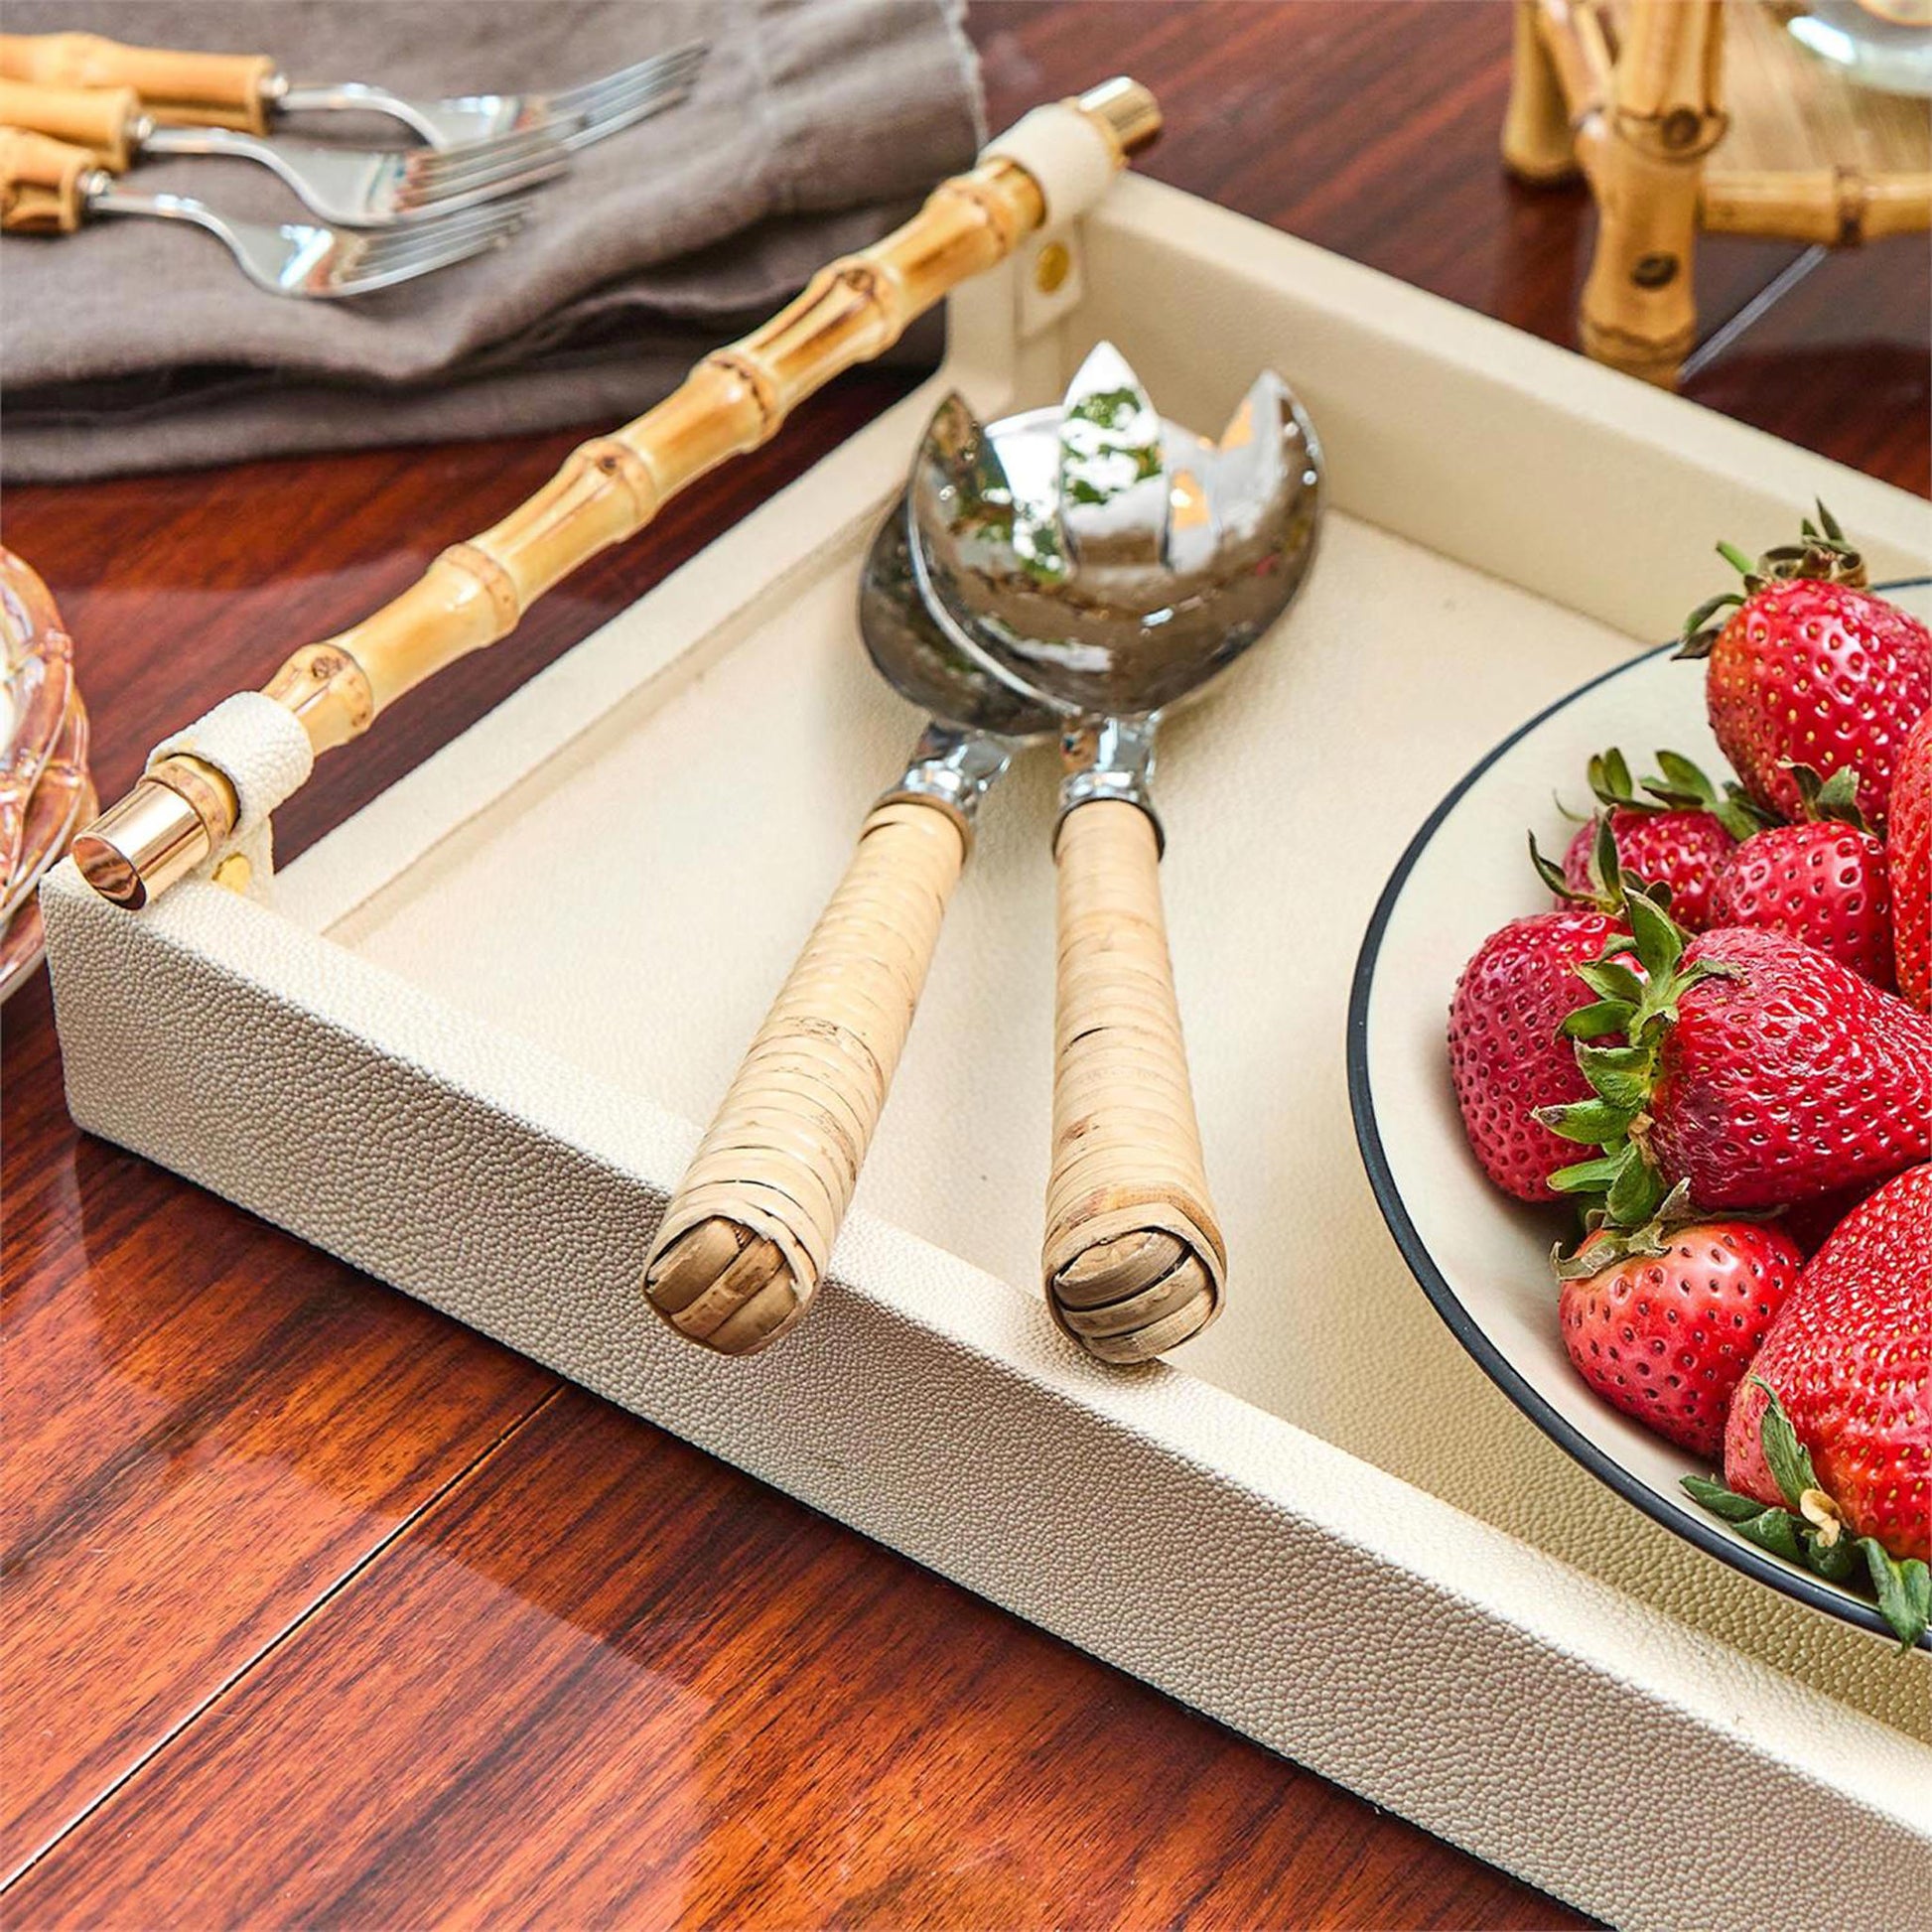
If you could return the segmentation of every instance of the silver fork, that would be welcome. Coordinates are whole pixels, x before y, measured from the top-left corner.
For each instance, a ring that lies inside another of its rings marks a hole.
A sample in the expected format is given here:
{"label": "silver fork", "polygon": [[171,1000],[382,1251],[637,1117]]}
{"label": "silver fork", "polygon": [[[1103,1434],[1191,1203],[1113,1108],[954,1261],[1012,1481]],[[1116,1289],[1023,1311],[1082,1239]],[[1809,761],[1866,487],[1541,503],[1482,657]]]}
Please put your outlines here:
{"label": "silver fork", "polygon": [[708,43],[697,42],[644,60],[591,81],[551,94],[478,94],[426,100],[406,97],[378,85],[359,82],[321,83],[293,81],[278,73],[265,82],[264,95],[273,113],[354,110],[384,115],[404,123],[433,148],[448,150],[477,140],[546,129],[557,135],[566,148],[579,149],[677,104],[687,95],[708,53]]}
{"label": "silver fork", "polygon": [[357,296],[415,278],[472,257],[505,242],[522,225],[525,210],[519,203],[501,203],[401,228],[369,233],[346,233],[331,227],[292,222],[272,224],[230,218],[197,199],[168,194],[142,195],[124,191],[110,174],[96,170],[80,184],[85,214],[147,215],[186,221],[207,229],[225,243],[248,278],[270,293],[321,300]]}
{"label": "silver fork", "polygon": [[110,172],[121,173],[147,155],[184,155],[239,158],[265,165],[291,187],[308,207],[331,221],[352,226],[384,226],[439,214],[528,190],[566,170],[569,157],[554,133],[540,128],[511,133],[447,150],[374,151],[270,141],[249,133],[207,126],[158,126],[133,87],[77,89],[0,79],[0,122],[89,148]]}
{"label": "silver fork", "polygon": [[310,209],[330,221],[358,227],[382,227],[437,217],[489,201],[522,194],[564,172],[569,164],[565,146],[552,131],[539,128],[439,151],[421,148],[386,152],[268,140],[221,128],[156,126],[143,115],[130,131],[134,148],[147,157],[166,155],[221,156],[254,160],[274,171]]}

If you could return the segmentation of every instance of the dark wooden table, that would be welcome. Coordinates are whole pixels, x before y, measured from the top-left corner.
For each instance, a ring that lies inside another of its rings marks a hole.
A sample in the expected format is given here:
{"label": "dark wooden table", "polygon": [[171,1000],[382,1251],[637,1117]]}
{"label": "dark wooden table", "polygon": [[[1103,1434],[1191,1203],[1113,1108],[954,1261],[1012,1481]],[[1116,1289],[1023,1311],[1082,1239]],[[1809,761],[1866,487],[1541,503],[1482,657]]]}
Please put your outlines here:
{"label": "dark wooden table", "polygon": [[[5,1012],[5,1873],[12,1926],[543,1924],[1501,1927],[1576,1923],[1562,1907],[209,1196],[70,1127],[47,995],[36,984]],[[1589,212],[1581,194],[1515,190],[1494,165],[1510,24],[1501,4],[984,4],[973,9],[995,122],[1120,69],[1156,85],[1171,120],[1150,172],[1534,332],[1568,343]],[[483,525],[549,475],[574,435],[10,492],[5,537],[48,577],[79,641],[105,792],[122,789],[151,739],[404,587],[443,543]],[[1928,487],[1927,252],[1903,241],[1791,274],[1797,249],[1720,241],[1700,267],[1712,354],[1687,386],[1698,399],[1924,493]],[[362,746],[332,759],[280,820],[284,851],[298,850],[644,591],[903,390],[900,378],[861,372],[815,402],[773,446],[677,500],[653,529],[551,594],[514,638],[412,697]],[[1759,315],[1747,308],[1782,275],[1791,285]]]}

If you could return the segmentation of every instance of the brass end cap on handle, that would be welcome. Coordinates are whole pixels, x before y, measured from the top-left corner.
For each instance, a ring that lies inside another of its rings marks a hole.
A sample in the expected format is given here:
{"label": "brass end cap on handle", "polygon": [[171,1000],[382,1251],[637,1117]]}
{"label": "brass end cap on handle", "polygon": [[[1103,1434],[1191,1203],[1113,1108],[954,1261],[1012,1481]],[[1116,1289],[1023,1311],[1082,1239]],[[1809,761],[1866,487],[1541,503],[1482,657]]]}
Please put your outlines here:
{"label": "brass end cap on handle", "polygon": [[132,790],[72,841],[71,854],[83,878],[95,892],[117,905],[137,910],[201,866],[233,828],[239,808],[225,777],[201,760],[180,755],[164,760],[135,784]]}
{"label": "brass end cap on handle", "polygon": [[1165,121],[1157,99],[1149,88],[1128,76],[1117,75],[1079,94],[1072,103],[1081,113],[1104,128],[1125,160],[1152,145],[1161,133]]}

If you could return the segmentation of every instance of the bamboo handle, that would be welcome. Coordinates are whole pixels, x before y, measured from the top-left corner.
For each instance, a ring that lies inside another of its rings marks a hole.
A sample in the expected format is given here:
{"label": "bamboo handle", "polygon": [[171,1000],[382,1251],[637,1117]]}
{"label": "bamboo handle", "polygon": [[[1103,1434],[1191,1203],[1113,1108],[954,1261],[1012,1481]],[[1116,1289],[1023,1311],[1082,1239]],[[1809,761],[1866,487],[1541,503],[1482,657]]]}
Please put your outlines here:
{"label": "bamboo handle", "polygon": [[276,63],[268,56],[236,56],[143,48],[121,44],[97,35],[71,32],[36,36],[0,35],[0,78],[66,88],[133,88],[155,119],[228,126],[256,133],[266,133],[268,85],[276,73]]}
{"label": "bamboo handle", "polygon": [[33,131],[91,150],[97,164],[120,174],[131,165],[134,149],[134,128],[140,117],[140,99],[132,88],[72,88],[49,86],[0,78],[0,124]]}
{"label": "bamboo handle", "polygon": [[80,225],[84,208],[83,183],[96,167],[95,157],[86,149],[14,127],[0,127],[0,229],[9,232],[71,232]]}
{"label": "bamboo handle", "polygon": [[[1029,166],[995,146],[977,168],[940,185],[911,219],[877,244],[822,268],[797,299],[745,339],[704,358],[666,401],[611,435],[592,438],[573,452],[555,478],[495,526],[440,552],[418,583],[347,631],[297,650],[264,689],[301,720],[317,753],[344,744],[364,730],[392,700],[467,653],[509,633],[532,602],[588,558],[645,527],[669,497],[725,461],[776,436],[795,406],[845,369],[879,355],[917,317],[965,280],[1001,261],[1047,218],[1046,191]],[[203,807],[209,795],[202,773],[165,759],[73,843],[74,861],[93,889],[114,902],[136,908],[192,872],[230,836],[234,821]],[[1042,114],[1055,125],[1043,136],[1037,123],[1024,145],[1029,154],[1070,154],[1068,194],[1054,218],[1075,215],[1129,156],[1157,136],[1162,122],[1152,95],[1136,82],[1118,77]]]}
{"label": "bamboo handle", "polygon": [[866,822],[855,856],[762,1025],[666,1212],[643,1277],[651,1306],[682,1333],[724,1354],[749,1354],[768,1344],[802,1317],[822,1278],[902,1049],[966,851],[963,824],[942,806],[902,797],[878,805]]}
{"label": "bamboo handle", "polygon": [[1226,1271],[1225,1251],[1209,1197],[1173,985],[1159,881],[1159,848],[1154,824],[1138,806],[1114,798],[1080,804],[1063,818],[1056,845],[1058,953],[1052,1145],[1043,1263],[1047,1298],[1056,1321],[1087,1351],[1114,1364],[1147,1361],[1195,1334],[1218,1314]]}

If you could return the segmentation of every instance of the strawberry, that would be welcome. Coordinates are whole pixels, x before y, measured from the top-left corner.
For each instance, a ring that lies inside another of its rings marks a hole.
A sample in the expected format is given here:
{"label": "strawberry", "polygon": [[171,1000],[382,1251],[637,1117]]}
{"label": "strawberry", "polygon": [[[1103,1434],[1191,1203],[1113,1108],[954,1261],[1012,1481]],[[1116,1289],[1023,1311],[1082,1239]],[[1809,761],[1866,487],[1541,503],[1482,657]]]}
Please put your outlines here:
{"label": "strawberry", "polygon": [[1799,1203],[1781,1212],[1777,1223],[1806,1256],[1814,1255],[1836,1231],[1841,1222],[1874,1190],[1871,1183],[1858,1183]]}
{"label": "strawberry", "polygon": [[[1719,545],[1721,554],[1743,574],[1744,592],[1713,599],[1690,618],[1679,656],[1708,657],[1707,704],[1713,733],[1752,798],[1781,817],[1796,817],[1801,802],[1789,761],[1802,760],[1825,776],[1851,765],[1866,778],[1866,809],[1875,826],[1886,820],[1893,766],[1907,732],[1932,705],[1932,633],[1912,617],[1866,591],[1863,563],[1821,503],[1819,528],[1806,521],[1802,542],[1772,551],[1753,563],[1730,545]],[[1720,628],[1704,627],[1725,606],[1737,607]]]}
{"label": "strawberry", "polygon": [[1719,874],[1710,896],[1713,924],[1756,926],[1788,933],[1837,958],[1874,984],[1890,989],[1894,984],[1891,897],[1884,846],[1868,829],[1857,803],[1858,775],[1845,766],[1823,782],[1809,767],[1794,767],[1806,822],[1766,829],[1746,839]]}
{"label": "strawberry", "polygon": [[1762,1451],[1760,1432],[1768,1391],[1776,1393],[1848,1523],[1857,1534],[1873,1536],[1894,1555],[1932,1561],[1932,1410],[1923,1399],[1932,1382],[1932,1164],[1898,1173],[1850,1214],[1807,1266],[1788,1317],[1778,1320],[1751,1370],[1763,1388],[1743,1390],[1733,1407],[1725,1442],[1725,1473],[1731,1487],[1772,1505],[1782,1500]]}
{"label": "strawberry", "polygon": [[1910,732],[1894,770],[1887,852],[1887,863],[1893,901],[1894,960],[1896,983],[1901,996],[1922,1011],[1932,1011],[1932,714],[1930,710]]}
{"label": "strawberry", "polygon": [[[1466,964],[1453,991],[1448,1036],[1451,1072],[1466,1136],[1485,1173],[1501,1189],[1525,1201],[1547,1202],[1555,1198],[1545,1176],[1568,1161],[1570,1150],[1536,1119],[1538,1108],[1587,1099],[1589,1091],[1563,1027],[1580,1000],[1579,970],[1631,944],[1628,928],[1614,909],[1616,888],[1606,888],[1603,899],[1517,918],[1488,937]],[[1531,842],[1532,857],[1546,876],[1552,868]],[[1613,873],[1614,852],[1605,853]]]}
{"label": "strawberry", "polygon": [[[1662,908],[1633,894],[1626,908],[1645,982],[1619,987],[1567,1022],[1592,1094],[1587,1101],[1544,1108],[1538,1118],[1560,1136],[1598,1148],[1597,1155],[1550,1176],[1556,1191],[1603,1195],[1610,1220],[1627,1228],[1647,1220],[1672,1185],[1688,1180],[1691,1200],[1707,1211],[1789,1206],[1863,1180],[1873,1182],[1932,1157],[1932,1022],[1827,955],[1783,934],[1749,927],[1717,927],[1690,942]],[[1599,966],[1596,991],[1614,983]]]}
{"label": "strawberry", "polygon": [[1841,1582],[1865,1571],[1891,1625],[1908,1644],[1923,1637],[1932,1603],[1932,1164],[1895,1175],[1853,1212],[1808,1265],[1732,1401],[1725,1441],[1726,1487],[1692,1479],[1686,1489],[1753,1540]]}
{"label": "strawberry", "polygon": [[1653,1220],[1629,1234],[1601,1226],[1587,1236],[1573,1257],[1555,1261],[1561,1289],[1558,1317],[1572,1365],[1598,1396],[1675,1444],[1707,1457],[1720,1453],[1731,1396],[1800,1276],[1801,1251],[1785,1232],[1765,1223],[1706,1219],[1689,1209],[1681,1186]]}
{"label": "strawberry", "polygon": [[[1764,821],[1736,798],[1724,799],[1698,766],[1674,754],[1658,753],[1659,760],[1675,778],[1643,780],[1644,797],[1633,787],[1629,766],[1620,751],[1612,749],[1588,760],[1590,788],[1608,819],[1621,871],[1626,878],[1667,890],[1672,915],[1693,931],[1706,925],[1713,881],[1741,838],[1751,836]],[[1591,896],[1594,885],[1591,868],[1596,819],[1580,826],[1565,856],[1560,898]]]}

